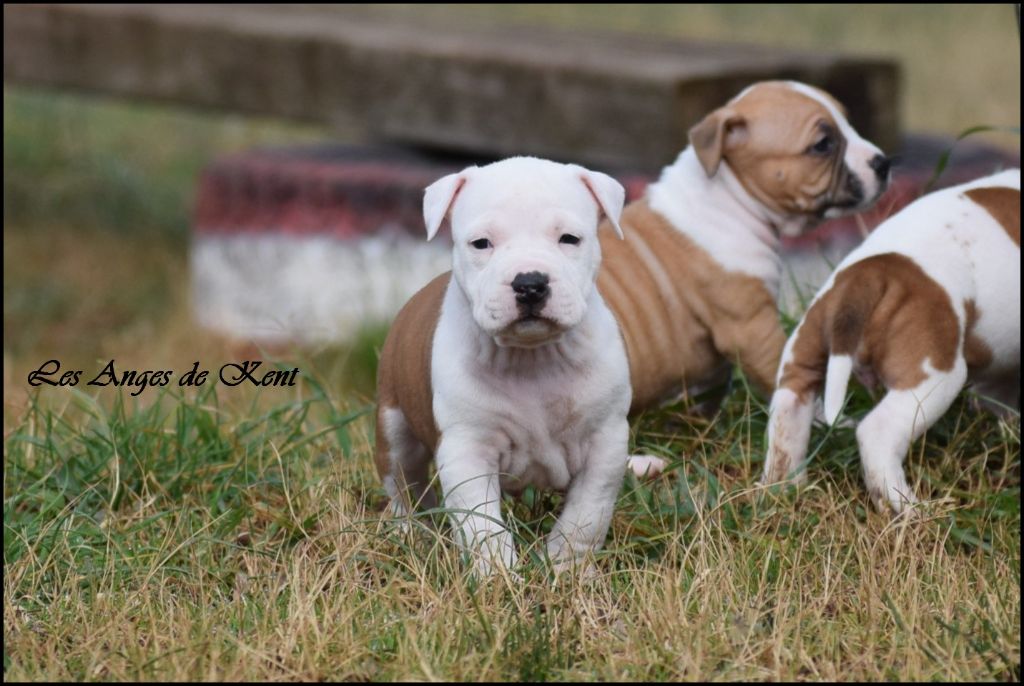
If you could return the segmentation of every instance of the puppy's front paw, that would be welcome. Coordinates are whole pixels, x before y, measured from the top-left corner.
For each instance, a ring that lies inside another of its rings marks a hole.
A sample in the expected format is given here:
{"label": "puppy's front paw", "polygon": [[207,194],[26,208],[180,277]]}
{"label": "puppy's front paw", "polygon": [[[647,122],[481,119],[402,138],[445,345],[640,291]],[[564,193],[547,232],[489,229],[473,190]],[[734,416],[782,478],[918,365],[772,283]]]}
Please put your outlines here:
{"label": "puppy's front paw", "polygon": [[630,455],[627,460],[627,464],[630,470],[639,478],[652,479],[663,473],[668,463],[663,459],[658,457],[646,455]]}
{"label": "puppy's front paw", "polygon": [[596,565],[590,557],[583,558],[573,558],[560,560],[553,563],[552,568],[553,573],[556,580],[572,577],[581,580],[588,580],[595,579],[598,575],[598,570]]}
{"label": "puppy's front paw", "polygon": [[889,513],[909,519],[915,518],[919,513],[915,507],[919,502],[917,496],[908,484],[902,470],[879,474],[873,470],[865,470],[865,482],[872,501],[878,511],[882,513]]}
{"label": "puppy's front paw", "polygon": [[499,534],[490,536],[472,550],[474,572],[481,577],[487,577],[507,572],[514,575],[513,569],[518,565],[518,558],[510,535],[506,531]]}

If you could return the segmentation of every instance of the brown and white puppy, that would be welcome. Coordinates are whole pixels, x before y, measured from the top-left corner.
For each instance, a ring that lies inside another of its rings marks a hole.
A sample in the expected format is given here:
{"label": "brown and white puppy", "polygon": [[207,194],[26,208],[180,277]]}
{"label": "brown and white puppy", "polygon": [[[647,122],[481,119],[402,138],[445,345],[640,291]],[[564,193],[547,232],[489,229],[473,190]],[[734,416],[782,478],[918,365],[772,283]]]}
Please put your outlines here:
{"label": "brown and white puppy", "polygon": [[1004,406],[1019,407],[1020,332],[1020,169],[1008,171],[924,196],[882,224],[840,264],[816,296],[785,348],[771,407],[768,451],[762,482],[770,483],[788,478],[803,482],[814,399],[823,390],[825,420],[834,424],[844,403],[849,376],[854,373],[869,385],[882,384],[888,392],[858,426],[857,437],[865,482],[876,506],[898,511],[917,500],[907,481],[901,464],[912,441],[921,436],[948,408],[966,382],[973,384],[978,392]]}
{"label": "brown and white puppy", "polygon": [[382,350],[378,376],[377,465],[396,515],[436,503],[429,479],[430,464],[435,461],[443,496],[461,544],[473,555],[476,571],[486,573],[516,564],[517,554],[501,515],[501,493],[517,493],[527,485],[566,491],[565,504],[547,539],[547,552],[559,569],[603,544],[626,467],[630,394],[627,361],[617,323],[594,285],[601,255],[597,232],[602,213],[610,219],[608,228],[617,232],[625,189],[608,176],[580,167],[520,156],[446,176],[426,189],[423,211],[429,239],[449,216],[454,244],[452,272],[439,277],[409,300],[394,322]]}
{"label": "brown and white puppy", "polygon": [[[886,188],[890,161],[874,145],[860,137],[847,121],[840,105],[824,91],[796,82],[765,82],[752,85],[690,130],[690,144],[648,189],[645,197],[627,206],[620,221],[627,239],[621,241],[602,238],[603,261],[597,286],[616,316],[626,342],[635,413],[685,393],[690,395],[728,383],[732,364],[738,364],[756,390],[770,395],[785,340],[776,304],[781,272],[780,235],[796,235],[818,220],[868,208]],[[658,457],[632,456],[629,465],[638,474],[659,472],[665,465]]]}

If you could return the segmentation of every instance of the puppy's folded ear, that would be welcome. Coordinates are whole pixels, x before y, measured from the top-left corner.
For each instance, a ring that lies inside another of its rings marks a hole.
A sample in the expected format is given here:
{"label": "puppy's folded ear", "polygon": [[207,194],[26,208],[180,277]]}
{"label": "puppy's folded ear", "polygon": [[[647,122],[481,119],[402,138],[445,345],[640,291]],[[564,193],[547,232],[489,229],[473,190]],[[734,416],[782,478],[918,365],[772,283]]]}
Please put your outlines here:
{"label": "puppy's folded ear", "polygon": [[465,169],[460,172],[448,175],[436,181],[425,189],[423,204],[423,212],[428,242],[435,236],[449,213],[458,194],[468,179],[469,174],[478,167],[472,166]]}
{"label": "puppy's folded ear", "polygon": [[577,165],[571,165],[578,174],[584,184],[597,203],[600,209],[610,222],[620,239],[624,237],[619,223],[625,200],[625,190],[621,184],[611,177],[603,173],[589,170]]}
{"label": "puppy's folded ear", "polygon": [[728,148],[742,143],[747,138],[747,125],[743,116],[724,106],[711,113],[688,131],[689,139],[702,166],[709,178],[714,176]]}

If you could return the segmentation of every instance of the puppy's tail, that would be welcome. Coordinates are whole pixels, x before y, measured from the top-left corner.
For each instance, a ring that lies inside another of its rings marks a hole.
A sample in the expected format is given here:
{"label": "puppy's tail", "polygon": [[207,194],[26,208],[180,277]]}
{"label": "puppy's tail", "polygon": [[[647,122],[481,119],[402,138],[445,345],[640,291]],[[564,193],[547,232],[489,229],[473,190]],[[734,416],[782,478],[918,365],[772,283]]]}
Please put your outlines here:
{"label": "puppy's tail", "polygon": [[854,365],[854,358],[861,346],[866,323],[877,305],[881,292],[876,283],[869,280],[864,286],[858,284],[856,289],[848,289],[840,300],[840,304],[831,323],[831,333],[823,396],[824,413],[826,422],[830,425],[834,425],[843,406]]}
{"label": "puppy's tail", "polygon": [[824,415],[826,422],[830,425],[834,425],[844,404],[849,381],[853,368],[853,357],[848,354],[838,354],[832,353],[828,360],[823,397]]}

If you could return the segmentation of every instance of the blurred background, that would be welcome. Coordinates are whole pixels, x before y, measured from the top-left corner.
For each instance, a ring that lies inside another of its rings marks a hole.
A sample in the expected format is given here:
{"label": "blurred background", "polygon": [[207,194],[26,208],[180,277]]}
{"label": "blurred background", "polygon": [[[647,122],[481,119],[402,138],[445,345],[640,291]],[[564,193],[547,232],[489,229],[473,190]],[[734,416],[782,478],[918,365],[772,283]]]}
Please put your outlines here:
{"label": "blurred background", "polygon": [[[202,170],[219,157],[257,147],[322,143],[364,144],[360,130],[219,112],[11,83],[4,79],[4,422],[26,402],[26,374],[54,357],[70,368],[97,370],[111,357],[126,368],[187,370],[197,358],[210,368],[252,352],[252,346],[214,334],[196,325],[190,304],[189,245],[197,188]],[[901,70],[898,110],[904,131],[954,136],[975,125],[1018,127],[1020,118],[1019,36],[1010,5],[891,5],[828,6],[710,5],[501,5],[397,5],[344,8],[368,17],[412,22],[424,32],[542,26],[555,29],[617,32],[753,44],[790,49],[822,50],[893,59]],[[320,374],[349,386],[358,397],[372,398],[378,329],[342,346],[314,346],[301,352]],[[987,133],[984,141],[1009,151],[1019,151],[1019,134]]]}

